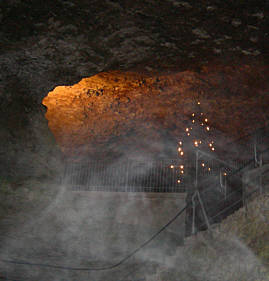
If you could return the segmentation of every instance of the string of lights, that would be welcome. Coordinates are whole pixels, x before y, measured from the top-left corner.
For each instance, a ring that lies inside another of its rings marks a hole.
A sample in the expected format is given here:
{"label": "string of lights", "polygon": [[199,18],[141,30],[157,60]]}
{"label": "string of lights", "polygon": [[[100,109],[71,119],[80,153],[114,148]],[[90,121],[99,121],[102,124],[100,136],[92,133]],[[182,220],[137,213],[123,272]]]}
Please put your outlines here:
{"label": "string of lights", "polygon": [[[186,147],[191,143],[193,148],[198,148],[203,147],[204,150],[207,147],[210,151],[215,152],[214,140],[210,140],[210,136],[204,134],[210,131],[209,119],[208,118],[201,109],[201,102],[197,100],[196,108],[197,106],[197,110],[191,114],[191,124],[185,128],[185,137],[178,141],[178,147],[177,149],[179,158],[182,160],[182,164],[176,166],[172,165],[169,167],[173,169],[178,168],[178,176],[177,183],[180,184],[183,182],[185,174],[184,167],[184,162],[186,158],[184,146],[187,141]],[[212,170],[212,167],[208,166],[205,162],[201,163],[201,167],[205,169],[209,172]],[[199,136],[198,136],[193,132],[199,132]],[[228,173],[224,172],[224,177]],[[185,139],[185,141],[182,140]]]}

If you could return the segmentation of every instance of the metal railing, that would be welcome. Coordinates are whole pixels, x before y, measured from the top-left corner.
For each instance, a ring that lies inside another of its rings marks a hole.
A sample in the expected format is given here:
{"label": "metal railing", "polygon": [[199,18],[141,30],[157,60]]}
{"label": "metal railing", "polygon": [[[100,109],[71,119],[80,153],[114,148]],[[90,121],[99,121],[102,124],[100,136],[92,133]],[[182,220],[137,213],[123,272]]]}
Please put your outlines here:
{"label": "metal railing", "polygon": [[[193,235],[199,230],[206,228],[210,229],[212,223],[218,222],[242,206],[245,206],[247,211],[247,199],[257,193],[257,190],[260,195],[263,191],[261,184],[247,192],[245,186],[242,186],[242,175],[247,171],[262,166],[264,157],[268,163],[269,143],[269,139],[268,128],[261,128],[252,135],[246,136],[254,141],[248,143],[248,147],[252,148],[244,151],[249,154],[248,160],[233,163],[224,161],[215,157],[211,154],[197,149],[195,153],[195,164],[194,189],[190,200],[191,204],[192,221],[191,232]],[[198,218],[198,212],[197,208],[200,208],[200,218]]]}
{"label": "metal railing", "polygon": [[64,184],[73,190],[105,191],[137,192],[168,192],[172,193],[183,192],[185,191],[185,184],[178,182],[178,172],[177,168],[179,164],[179,160],[175,159],[164,159],[166,160],[150,161],[145,161],[125,160],[115,163],[109,163],[101,160],[78,163],[71,162],[66,164],[63,180]]}

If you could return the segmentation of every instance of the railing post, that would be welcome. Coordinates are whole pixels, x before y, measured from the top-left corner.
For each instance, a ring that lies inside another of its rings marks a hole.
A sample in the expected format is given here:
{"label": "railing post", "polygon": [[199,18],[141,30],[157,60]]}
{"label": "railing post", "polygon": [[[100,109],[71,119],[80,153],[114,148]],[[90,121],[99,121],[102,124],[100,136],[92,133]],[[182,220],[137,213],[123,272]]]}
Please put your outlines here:
{"label": "railing post", "polygon": [[192,234],[193,236],[196,232],[195,222],[196,208],[195,200],[196,192],[195,192],[192,197]]}
{"label": "railing post", "polygon": [[198,165],[199,155],[199,151],[197,148],[196,153],[196,160],[195,167],[196,165],[195,170],[196,170],[195,179],[195,189],[197,192],[198,188],[198,171],[199,167]]}
{"label": "railing post", "polygon": [[245,217],[247,217],[248,211],[248,207],[247,196],[246,187],[247,183],[243,182],[242,190],[243,192],[243,196],[242,194],[243,198],[243,205],[245,209]]}
{"label": "railing post", "polygon": [[206,213],[204,205],[202,200],[200,196],[200,193],[201,192],[197,191],[197,196],[202,209],[203,215],[208,229],[211,231],[211,226],[209,222],[208,217]]}
{"label": "railing post", "polygon": [[195,152],[195,184],[194,182],[195,189],[194,193],[192,197],[192,234],[193,236],[196,232],[195,221],[196,211],[196,207],[195,198],[197,194],[198,186],[198,163],[199,153],[198,148]]}

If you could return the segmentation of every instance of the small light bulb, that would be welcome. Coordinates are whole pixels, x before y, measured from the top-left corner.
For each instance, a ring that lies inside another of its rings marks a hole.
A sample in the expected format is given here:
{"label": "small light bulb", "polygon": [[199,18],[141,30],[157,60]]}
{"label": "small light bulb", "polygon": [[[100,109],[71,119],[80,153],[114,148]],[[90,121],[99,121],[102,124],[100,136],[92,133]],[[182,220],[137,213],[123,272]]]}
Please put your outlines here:
{"label": "small light bulb", "polygon": [[184,174],[184,172],[185,171],[181,170],[181,174]]}
{"label": "small light bulb", "polygon": [[179,145],[182,145],[182,141],[179,141]]}
{"label": "small light bulb", "polygon": [[183,150],[182,149],[180,146],[178,149],[179,152]]}
{"label": "small light bulb", "polygon": [[174,167],[174,165],[171,165],[170,168],[173,169]]}
{"label": "small light bulb", "polygon": [[228,174],[225,172],[222,174],[225,176]]}
{"label": "small light bulb", "polygon": [[209,121],[207,120],[209,119],[205,118],[205,122]]}
{"label": "small light bulb", "polygon": [[187,133],[188,136],[190,136],[190,133]]}
{"label": "small light bulb", "polygon": [[189,130],[189,128],[186,128],[186,132],[190,131]]}
{"label": "small light bulb", "polygon": [[210,130],[209,126],[207,126],[206,129],[208,132]]}
{"label": "small light bulb", "polygon": [[200,105],[200,102],[198,100],[197,104]]}
{"label": "small light bulb", "polygon": [[201,144],[202,142],[200,139],[199,143]]}
{"label": "small light bulb", "polygon": [[180,165],[180,168],[183,169],[184,169],[184,165]]}
{"label": "small light bulb", "polygon": [[216,148],[212,147],[212,151],[216,150],[214,149]]}
{"label": "small light bulb", "polygon": [[205,163],[200,164],[203,166],[201,167],[205,167]]}
{"label": "small light bulb", "polygon": [[176,182],[180,183],[182,181],[179,180]]}
{"label": "small light bulb", "polygon": [[193,114],[192,112],[192,116],[195,116],[194,112]]}
{"label": "small light bulb", "polygon": [[209,171],[212,169],[209,167],[208,170]]}
{"label": "small light bulb", "polygon": [[184,154],[183,150],[182,152],[181,150],[180,155],[183,156]]}
{"label": "small light bulb", "polygon": [[192,123],[195,123],[195,120],[192,120]]}
{"label": "small light bulb", "polygon": [[212,147],[212,143],[210,143],[209,146]]}
{"label": "small light bulb", "polygon": [[195,141],[194,144],[197,148],[198,145],[198,141]]}

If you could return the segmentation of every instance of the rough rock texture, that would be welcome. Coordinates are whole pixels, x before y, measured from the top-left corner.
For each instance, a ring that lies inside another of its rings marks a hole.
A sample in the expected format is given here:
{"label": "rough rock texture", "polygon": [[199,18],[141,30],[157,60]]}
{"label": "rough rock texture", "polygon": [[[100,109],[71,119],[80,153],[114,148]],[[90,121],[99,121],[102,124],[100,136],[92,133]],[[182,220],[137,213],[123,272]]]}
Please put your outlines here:
{"label": "rough rock texture", "polygon": [[[201,67],[218,59],[220,68],[225,61],[232,67],[237,67],[238,62],[250,57],[256,65],[268,63],[267,51],[268,41],[268,1],[216,1],[150,1],[85,1],[41,0],[33,1],[8,0],[0,2],[0,63],[1,149],[0,153],[1,173],[26,175],[25,169],[31,174],[33,169],[40,175],[44,174],[49,167],[55,169],[48,158],[44,159],[40,153],[55,155],[55,148],[44,115],[44,110],[41,104],[42,99],[57,85],[73,85],[84,77],[88,77],[101,71],[114,70],[126,70],[154,72],[192,70],[199,72]],[[251,75],[252,82],[257,83],[256,76]],[[258,85],[264,84],[267,79],[262,79]],[[31,162],[32,168],[26,169]]]}
{"label": "rough rock texture", "polygon": [[269,68],[259,65],[242,64],[233,69],[230,65],[212,69],[206,66],[198,73],[191,71],[176,72],[172,74],[138,74],[134,72],[104,72],[83,80],[74,86],[58,86],[43,99],[43,103],[47,108],[46,117],[49,121],[49,126],[66,155],[82,150],[83,154],[94,151],[102,145],[102,151],[109,150],[112,146],[116,147],[124,143],[128,151],[144,139],[143,146],[147,141],[151,143],[159,143],[159,148],[154,152],[161,153],[166,144],[162,138],[172,139],[174,143],[174,150],[176,154],[176,142],[185,132],[186,123],[190,120],[192,113],[196,112],[197,102],[208,119],[208,124],[227,135],[239,138],[243,135],[265,125],[269,119],[269,111],[267,107],[269,100],[269,84],[266,79],[269,75]]}

